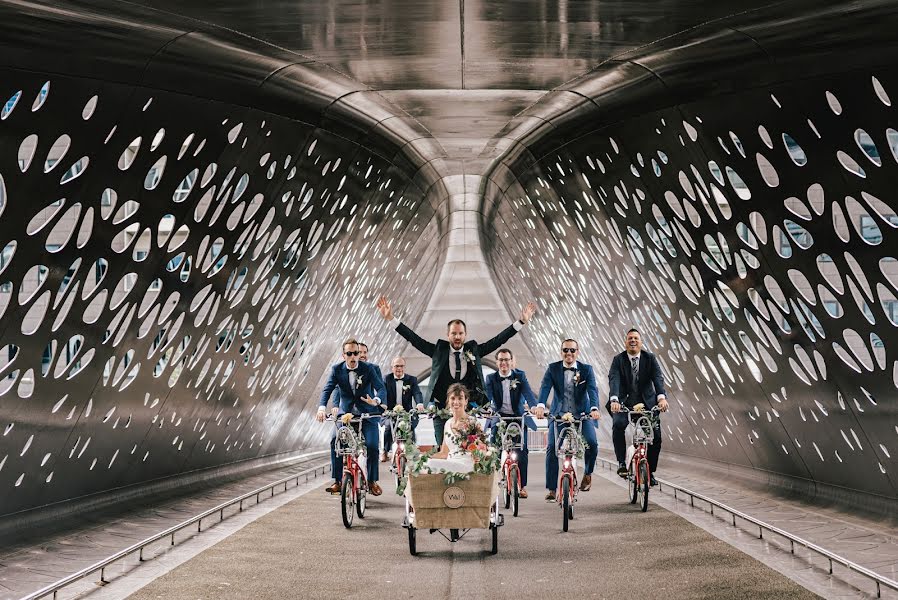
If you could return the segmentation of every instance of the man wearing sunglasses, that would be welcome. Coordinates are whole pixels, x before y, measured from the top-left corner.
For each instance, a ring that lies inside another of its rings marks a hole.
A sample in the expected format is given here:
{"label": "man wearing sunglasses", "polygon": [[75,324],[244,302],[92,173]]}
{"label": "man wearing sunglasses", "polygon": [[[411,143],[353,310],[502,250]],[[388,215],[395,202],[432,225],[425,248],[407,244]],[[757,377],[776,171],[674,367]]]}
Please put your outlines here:
{"label": "man wearing sunglasses", "polygon": [[[377,307],[384,319],[390,322],[391,326],[416,349],[432,358],[431,381],[427,398],[427,405],[442,409],[446,408],[446,392],[452,383],[461,383],[471,391],[470,401],[472,405],[478,406],[487,403],[481,361],[482,356],[498,350],[526,324],[536,311],[536,305],[531,301],[522,310],[520,319],[483,344],[479,344],[475,341],[466,339],[466,324],[460,319],[452,319],[447,326],[447,339],[432,343],[423,339],[396,318],[386,297],[382,296],[377,300]],[[433,421],[434,431],[437,446],[442,446],[446,419],[435,416]]]}
{"label": "man wearing sunglasses", "polygon": [[[322,391],[316,418],[320,423],[325,420],[327,405],[332,393],[337,389],[339,401],[331,409],[331,414],[335,416],[346,413],[358,414],[381,414],[383,411],[381,398],[386,398],[386,391],[379,371],[367,363],[359,361],[360,351],[358,342],[354,339],[348,339],[343,343],[342,354],[344,361],[333,366],[329,378]],[[362,423],[362,431],[367,451],[367,475],[371,494],[378,497],[383,491],[377,482],[379,478],[379,417],[365,419]],[[336,456],[334,445],[336,434],[336,427],[331,440],[331,453],[332,475],[336,482],[325,490],[335,495],[340,492],[343,466]]]}
{"label": "man wearing sunglasses", "polygon": [[[600,418],[598,389],[593,369],[590,365],[578,361],[579,347],[577,340],[565,339],[561,347],[562,360],[549,365],[543,377],[538,404],[531,412],[538,418],[544,418],[549,394],[553,392],[553,401],[549,413],[554,417],[570,413],[577,418],[583,412],[593,419],[583,423],[581,432],[586,442],[584,474],[581,482],[580,491],[588,491],[591,487],[591,478],[597,457],[597,426],[595,422]],[[546,501],[556,501],[555,491],[558,479],[558,460],[555,450],[555,431],[557,427],[550,422],[546,456]]]}

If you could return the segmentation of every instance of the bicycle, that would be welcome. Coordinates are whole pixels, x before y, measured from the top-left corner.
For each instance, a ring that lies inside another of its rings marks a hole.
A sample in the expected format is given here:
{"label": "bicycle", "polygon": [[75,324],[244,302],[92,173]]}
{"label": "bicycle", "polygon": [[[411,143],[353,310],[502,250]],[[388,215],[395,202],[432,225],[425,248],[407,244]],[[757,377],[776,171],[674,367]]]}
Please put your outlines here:
{"label": "bicycle", "polygon": [[[417,417],[418,411],[414,409],[410,411],[385,411],[384,416],[390,418],[390,425],[394,442],[391,449],[393,454],[390,466],[390,470],[394,477],[395,490],[398,495],[402,495],[400,490],[404,490],[407,476],[406,471],[407,458],[405,452],[405,442],[412,437],[412,424]],[[411,416],[407,420],[405,415]]]}
{"label": "bicycle", "polygon": [[491,419],[498,421],[508,421],[502,436],[500,448],[504,456],[501,469],[500,488],[504,489],[504,506],[507,510],[511,507],[513,516],[518,517],[521,485],[522,480],[518,460],[518,453],[523,450],[523,442],[525,433],[521,425],[524,417],[506,417],[495,415]]}
{"label": "bicycle", "polygon": [[654,442],[654,431],[659,410],[657,406],[648,411],[627,411],[631,424],[634,428],[632,446],[633,452],[630,458],[627,477],[628,485],[628,497],[631,504],[640,503],[641,511],[646,513],[648,506],[648,500],[651,477],[651,473],[647,458],[647,447]]}
{"label": "bicycle", "polygon": [[[344,421],[343,418],[327,417],[334,422],[337,429],[335,443],[335,455],[343,457],[343,471],[341,489],[341,508],[343,525],[348,529],[352,527],[355,515],[364,519],[366,507],[366,498],[368,491],[368,486],[365,462],[366,449],[364,437],[361,432],[364,419],[381,416],[362,414]],[[352,428],[351,424],[358,424],[358,433]]]}
{"label": "bicycle", "polygon": [[[577,489],[576,459],[584,450],[581,438],[582,424],[588,417],[582,412],[580,417],[549,417],[555,432],[555,451],[560,463],[558,487],[556,493],[556,500],[563,511],[563,531],[567,532],[569,528],[569,521],[574,519],[574,505],[577,499]],[[559,432],[558,426],[559,422],[565,425]]]}

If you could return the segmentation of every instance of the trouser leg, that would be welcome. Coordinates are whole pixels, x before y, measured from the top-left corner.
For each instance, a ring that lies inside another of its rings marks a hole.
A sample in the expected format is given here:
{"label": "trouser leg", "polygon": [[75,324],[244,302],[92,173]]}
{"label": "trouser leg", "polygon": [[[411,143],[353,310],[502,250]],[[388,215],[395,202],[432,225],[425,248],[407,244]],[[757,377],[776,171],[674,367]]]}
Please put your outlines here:
{"label": "trouser leg", "polygon": [[626,461],[626,437],[625,433],[629,421],[627,413],[624,412],[614,413],[612,427],[612,438],[616,459],[619,464],[624,464]]}
{"label": "trouser leg", "polygon": [[435,439],[437,447],[440,448],[443,442],[446,419],[439,417],[434,417],[433,422],[433,426]]}
{"label": "trouser leg", "polygon": [[654,440],[652,444],[647,447],[647,458],[650,470],[654,474],[657,470],[662,441],[660,422],[654,431]]}
{"label": "trouser leg", "polygon": [[379,421],[370,419],[363,422],[362,431],[365,441],[367,453],[367,476],[370,483],[377,482],[379,478],[379,457],[378,453],[379,447]]}
{"label": "trouser leg", "polygon": [[390,421],[384,419],[383,449],[383,452],[388,452],[392,451],[392,447],[394,442],[392,431],[392,427]]}
{"label": "trouser leg", "polygon": [[552,491],[556,490],[558,483],[558,460],[556,455],[555,442],[555,428],[550,421],[545,462],[546,484],[546,489]]}
{"label": "trouser leg", "polygon": [[528,438],[527,429],[522,425],[522,441],[523,447],[519,452],[518,460],[521,476],[521,486],[525,488],[528,480],[529,457]]}
{"label": "trouser leg", "polygon": [[335,451],[336,431],[335,429],[330,441],[330,450],[332,474],[333,479],[338,483],[340,483],[342,479],[342,461],[338,459]]}
{"label": "trouser leg", "polygon": [[584,475],[590,475],[593,473],[598,453],[598,448],[596,432],[597,430],[595,421],[591,419],[584,422],[582,428],[582,433],[588,446],[585,451],[584,458],[585,464]]}

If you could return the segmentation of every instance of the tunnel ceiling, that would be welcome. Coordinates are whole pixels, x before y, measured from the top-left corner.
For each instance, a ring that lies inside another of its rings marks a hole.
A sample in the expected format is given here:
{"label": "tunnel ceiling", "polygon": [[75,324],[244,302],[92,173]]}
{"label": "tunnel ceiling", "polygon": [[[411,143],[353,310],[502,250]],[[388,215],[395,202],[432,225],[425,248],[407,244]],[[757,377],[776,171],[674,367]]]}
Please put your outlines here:
{"label": "tunnel ceiling", "polygon": [[578,77],[610,58],[710,21],[759,7],[759,3],[733,0],[684,2],[676,0],[648,2],[578,0],[560,1],[500,0],[410,0],[371,2],[341,0],[317,2],[191,2],[153,1],[140,4],[232,29],[324,63],[373,89],[422,123],[441,144],[450,158],[462,161],[449,168],[455,172],[481,173],[490,162],[481,157],[491,137],[512,118],[548,91]]}

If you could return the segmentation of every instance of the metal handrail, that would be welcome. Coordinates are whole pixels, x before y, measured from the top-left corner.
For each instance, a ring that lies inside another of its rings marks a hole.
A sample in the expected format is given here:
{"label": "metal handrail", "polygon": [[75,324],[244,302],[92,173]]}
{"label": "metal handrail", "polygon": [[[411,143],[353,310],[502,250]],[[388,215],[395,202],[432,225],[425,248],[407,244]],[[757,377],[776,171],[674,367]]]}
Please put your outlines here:
{"label": "metal handrail", "polygon": [[[876,597],[881,599],[881,585],[898,591],[898,582],[882,575],[851,561],[820,546],[777,527],[767,523],[706,496],[665,480],[658,478],[660,492],[663,486],[672,488],[674,492],[673,496],[675,500],[679,500],[677,493],[678,491],[689,496],[690,500],[690,506],[694,507],[694,500],[698,499],[710,505],[710,512],[713,516],[715,506],[732,515],[732,523],[735,527],[737,517],[758,527],[759,531],[759,539],[763,539],[764,530],[780,536],[789,540],[791,553],[795,555],[795,547],[796,543],[827,558],[829,562],[829,574],[833,574],[833,562],[838,563],[848,569],[873,580],[876,585]],[[601,457],[597,458],[603,465],[613,469],[617,468],[617,462]]]}
{"label": "metal handrail", "polygon": [[[139,552],[139,561],[144,562],[143,551],[145,547],[167,537],[171,536],[171,545],[175,544],[175,533],[196,523],[198,532],[202,531],[202,520],[214,514],[219,513],[219,522],[224,519],[224,509],[239,503],[239,511],[243,511],[243,502],[255,495],[257,505],[260,501],[261,494],[270,490],[270,496],[274,497],[274,488],[283,485],[286,493],[288,482],[295,480],[298,487],[300,477],[304,477],[307,483],[310,474],[317,478],[319,470],[325,472],[330,463],[328,462],[278,480],[220,504],[167,529],[132,545],[100,561],[22,598],[21,600],[33,600],[44,597],[52,593],[55,600],[59,590],[72,584],[100,570],[101,575],[100,581],[105,584],[105,568],[111,564],[135,552]],[[296,459],[311,458],[329,453],[328,450],[299,455]]]}

